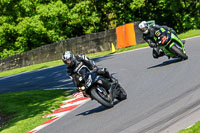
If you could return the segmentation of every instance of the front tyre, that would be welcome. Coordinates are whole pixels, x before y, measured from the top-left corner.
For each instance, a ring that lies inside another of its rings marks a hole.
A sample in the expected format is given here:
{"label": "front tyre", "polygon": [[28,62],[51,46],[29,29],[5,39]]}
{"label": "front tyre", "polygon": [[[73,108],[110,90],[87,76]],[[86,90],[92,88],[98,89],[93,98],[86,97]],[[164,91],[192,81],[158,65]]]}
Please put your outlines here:
{"label": "front tyre", "polygon": [[91,94],[94,99],[98,102],[104,106],[108,108],[110,108],[114,106],[114,104],[111,98],[107,95],[106,95],[103,93],[99,91],[94,87],[90,90],[91,92]]}
{"label": "front tyre", "polygon": [[188,56],[184,53],[183,52],[183,51],[174,45],[173,45],[171,49],[176,53],[176,55],[180,57],[184,60],[188,59]]}

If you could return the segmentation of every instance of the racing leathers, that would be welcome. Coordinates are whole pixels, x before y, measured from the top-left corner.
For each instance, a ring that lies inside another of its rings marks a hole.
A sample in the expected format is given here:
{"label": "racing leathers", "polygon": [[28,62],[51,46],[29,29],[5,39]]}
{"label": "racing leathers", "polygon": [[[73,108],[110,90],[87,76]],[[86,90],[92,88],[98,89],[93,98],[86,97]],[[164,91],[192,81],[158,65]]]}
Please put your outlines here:
{"label": "racing leathers", "polygon": [[143,34],[143,39],[148,43],[151,48],[153,48],[153,50],[152,54],[154,58],[156,58],[160,57],[164,55],[164,52],[160,49],[158,48],[154,39],[154,35],[155,31],[161,29],[159,28],[164,28],[164,29],[169,31],[171,32],[178,37],[177,34],[173,29],[174,28],[171,28],[167,26],[164,25],[162,26],[154,24],[154,25],[148,27],[149,32],[147,34]]}
{"label": "racing leathers", "polygon": [[[111,81],[112,81],[111,77],[109,73],[106,68],[98,68],[93,60],[91,60],[87,57],[84,55],[78,55],[76,56],[75,57],[75,62],[71,65],[67,67],[67,72],[70,77],[75,85],[79,88],[80,86],[81,88],[81,86],[80,82],[81,84],[80,78],[82,78],[82,76],[79,72],[78,74],[78,71],[84,64],[87,68],[88,67],[89,70],[93,72],[97,72],[97,74],[98,74]],[[108,83],[106,79],[104,85],[104,87],[109,90],[111,86],[109,82]]]}

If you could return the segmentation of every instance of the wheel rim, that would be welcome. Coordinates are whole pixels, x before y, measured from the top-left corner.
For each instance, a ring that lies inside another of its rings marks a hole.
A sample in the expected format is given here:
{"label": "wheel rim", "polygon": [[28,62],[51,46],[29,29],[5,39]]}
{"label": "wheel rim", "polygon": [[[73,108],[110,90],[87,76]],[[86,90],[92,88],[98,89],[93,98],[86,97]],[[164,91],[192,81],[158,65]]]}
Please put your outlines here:
{"label": "wheel rim", "polygon": [[100,88],[104,91],[102,92],[98,91],[98,90],[97,88],[97,93],[105,100],[111,103],[112,101],[110,97],[109,97],[107,92],[104,88]]}

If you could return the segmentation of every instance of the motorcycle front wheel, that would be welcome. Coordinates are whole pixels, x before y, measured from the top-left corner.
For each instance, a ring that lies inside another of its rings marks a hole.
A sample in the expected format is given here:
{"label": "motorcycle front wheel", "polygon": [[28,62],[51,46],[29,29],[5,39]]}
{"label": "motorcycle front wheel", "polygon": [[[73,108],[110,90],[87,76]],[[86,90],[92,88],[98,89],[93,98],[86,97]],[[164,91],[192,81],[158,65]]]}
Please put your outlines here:
{"label": "motorcycle front wheel", "polygon": [[102,91],[100,91],[95,87],[94,87],[90,90],[91,92],[92,98],[93,98],[98,102],[104,106],[108,108],[110,108],[114,106],[114,105],[113,101],[104,88],[101,88]]}
{"label": "motorcycle front wheel", "polygon": [[171,49],[175,52],[177,56],[181,57],[183,60],[187,60],[188,58],[188,56],[184,53],[183,52],[183,51],[174,45],[173,45]]}

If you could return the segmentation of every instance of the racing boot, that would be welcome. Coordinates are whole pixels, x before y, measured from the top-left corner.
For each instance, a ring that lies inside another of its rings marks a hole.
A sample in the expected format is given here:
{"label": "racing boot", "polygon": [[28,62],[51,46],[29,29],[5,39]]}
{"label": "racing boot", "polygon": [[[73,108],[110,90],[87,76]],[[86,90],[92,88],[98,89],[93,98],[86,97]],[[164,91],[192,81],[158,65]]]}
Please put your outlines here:
{"label": "racing boot", "polygon": [[112,83],[111,83],[104,79],[101,79],[102,83],[102,86],[107,90],[110,95],[111,99],[113,99],[113,87]]}
{"label": "racing boot", "polygon": [[113,82],[112,76],[110,74],[105,67],[105,77],[108,78],[110,82]]}
{"label": "racing boot", "polygon": [[161,50],[159,49],[161,48],[153,48],[153,53],[152,54],[155,59],[159,58],[160,57],[165,55],[163,51]]}
{"label": "racing boot", "polygon": [[111,82],[113,81],[111,76],[109,72],[108,72],[106,68],[98,68],[97,73],[108,79],[109,79],[110,83]]}

